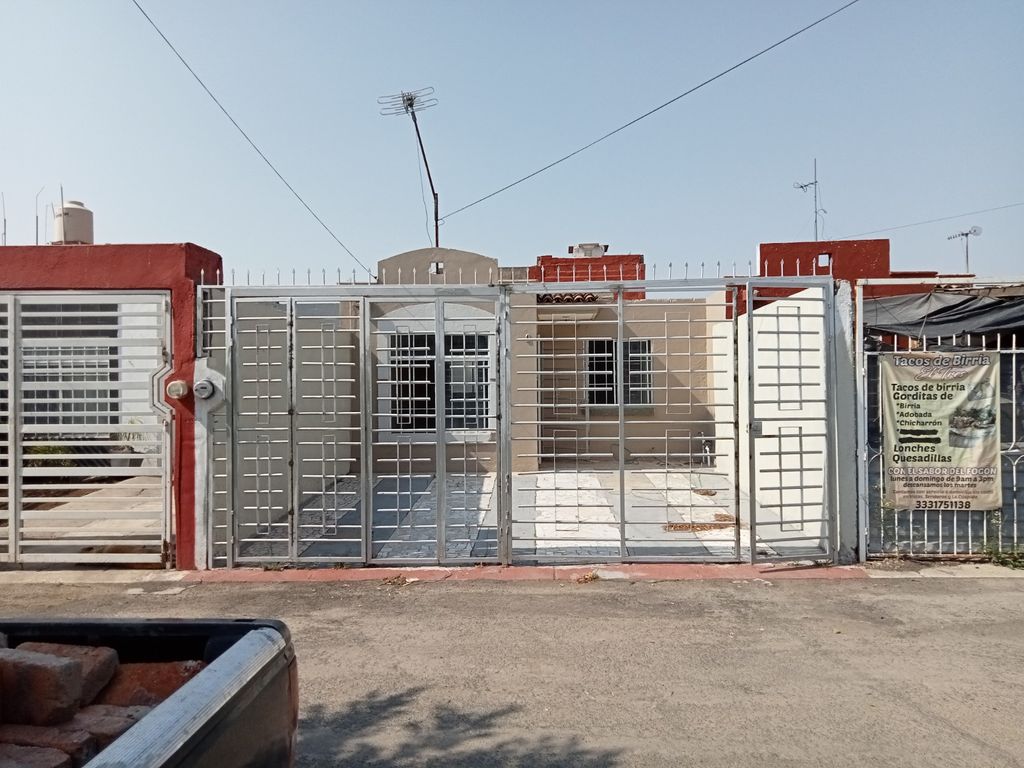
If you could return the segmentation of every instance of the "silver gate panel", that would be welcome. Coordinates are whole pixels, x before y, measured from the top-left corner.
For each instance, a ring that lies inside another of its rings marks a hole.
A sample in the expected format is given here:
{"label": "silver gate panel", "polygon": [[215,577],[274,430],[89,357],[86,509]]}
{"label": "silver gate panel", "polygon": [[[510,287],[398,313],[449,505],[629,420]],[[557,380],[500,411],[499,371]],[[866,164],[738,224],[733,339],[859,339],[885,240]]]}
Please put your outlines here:
{"label": "silver gate panel", "polygon": [[168,297],[164,293],[64,292],[5,294],[0,307],[0,416],[2,420],[3,505],[8,558],[24,562],[164,562],[170,537],[169,450],[169,410],[160,402],[162,377],[170,368]]}
{"label": "silver gate panel", "polygon": [[673,560],[737,560],[747,533],[741,532],[736,493],[736,292],[717,281],[694,281],[694,285],[643,283],[612,291],[606,284],[573,285],[571,293],[547,294],[547,286],[511,286],[505,327],[510,349],[506,379],[510,492],[509,548],[512,561]]}
{"label": "silver gate panel", "polygon": [[255,299],[235,301],[233,324],[233,467],[233,536],[238,562],[286,560],[293,557],[292,431],[293,388],[290,361],[292,346],[292,308],[290,300]]}
{"label": "silver gate panel", "polygon": [[292,436],[292,463],[294,467],[296,557],[358,562],[363,559],[362,447],[361,348],[361,308],[359,299],[341,300],[298,300],[294,302],[293,359],[295,396]]}
{"label": "silver gate panel", "polygon": [[208,415],[209,539],[213,565],[250,562],[497,562],[499,554],[498,350],[495,291],[483,290],[456,300],[425,290],[421,300],[344,286],[336,291],[243,291],[210,287],[201,290],[200,353],[207,365],[227,375],[225,404]]}
{"label": "silver gate panel", "polygon": [[745,453],[749,455],[746,484],[741,477],[741,492],[747,492],[754,560],[831,559],[834,555],[835,516],[833,463],[834,405],[830,399],[831,351],[829,343],[832,316],[830,284],[808,287],[805,282],[788,286],[776,281],[766,287],[751,281],[747,290],[744,324],[748,335],[747,365],[739,378],[747,380]]}
{"label": "silver gate panel", "polygon": [[369,454],[369,560],[377,562],[475,562],[498,560],[497,405],[497,342],[494,300],[475,302],[447,300],[417,301],[400,298],[370,300],[367,356],[371,375],[365,397],[371,408]]}
{"label": "silver gate panel", "polygon": [[634,299],[621,301],[623,340],[620,345],[622,361],[623,485],[626,558],[651,559],[708,561],[739,559],[750,542],[749,529],[742,525],[735,488],[737,443],[736,432],[736,289],[727,286],[716,290],[703,289],[647,290],[629,295]]}

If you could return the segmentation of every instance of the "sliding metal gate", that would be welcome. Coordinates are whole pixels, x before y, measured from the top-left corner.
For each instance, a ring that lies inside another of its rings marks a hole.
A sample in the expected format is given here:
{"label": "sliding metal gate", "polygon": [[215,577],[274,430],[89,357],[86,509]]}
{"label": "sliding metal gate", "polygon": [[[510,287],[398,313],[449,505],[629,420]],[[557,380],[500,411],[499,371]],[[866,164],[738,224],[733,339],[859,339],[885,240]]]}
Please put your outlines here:
{"label": "sliding metal gate", "polygon": [[830,376],[832,292],[829,278],[575,283],[555,301],[546,285],[440,286],[207,287],[201,291],[202,350],[211,368],[223,373],[226,405],[211,414],[210,565],[263,562],[429,563],[833,559],[835,551],[834,465]]}
{"label": "sliding metal gate", "polygon": [[168,297],[165,293],[67,292],[53,293],[0,293],[0,560],[11,562],[88,562],[157,563],[165,561],[170,537],[169,448],[169,413],[160,401],[161,377],[170,370]]}

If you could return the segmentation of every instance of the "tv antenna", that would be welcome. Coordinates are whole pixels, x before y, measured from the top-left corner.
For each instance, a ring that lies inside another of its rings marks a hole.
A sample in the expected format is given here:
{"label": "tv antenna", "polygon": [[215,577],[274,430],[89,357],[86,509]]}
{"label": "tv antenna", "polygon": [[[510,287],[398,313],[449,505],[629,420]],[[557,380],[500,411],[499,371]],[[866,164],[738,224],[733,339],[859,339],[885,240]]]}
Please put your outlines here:
{"label": "tv antenna", "polygon": [[948,236],[947,240],[964,239],[965,257],[965,272],[970,275],[969,250],[969,238],[973,236],[976,237],[982,235],[982,228],[976,225],[967,230]]}
{"label": "tv antenna", "polygon": [[38,207],[39,197],[45,189],[45,184],[37,193],[35,197],[35,244],[39,246],[39,220]]}
{"label": "tv antenna", "polygon": [[434,210],[434,235],[435,247],[439,247],[439,197],[434,184],[417,119],[417,113],[434,106],[439,102],[433,97],[434,87],[427,88],[379,97],[376,102],[381,105],[380,114],[385,116],[400,115],[409,115],[412,120],[433,198]]}
{"label": "tv antenna", "polygon": [[814,240],[818,242],[819,236],[819,216],[827,213],[827,211],[819,206],[819,194],[816,163],[816,157],[814,163],[813,181],[805,183],[794,182],[793,187],[802,191],[806,192],[809,188],[813,188],[814,216]]}
{"label": "tv antenna", "polygon": [[5,199],[3,193],[0,193],[0,215],[2,215],[2,234],[0,234],[0,245],[6,246],[7,242],[7,227],[6,212]]}

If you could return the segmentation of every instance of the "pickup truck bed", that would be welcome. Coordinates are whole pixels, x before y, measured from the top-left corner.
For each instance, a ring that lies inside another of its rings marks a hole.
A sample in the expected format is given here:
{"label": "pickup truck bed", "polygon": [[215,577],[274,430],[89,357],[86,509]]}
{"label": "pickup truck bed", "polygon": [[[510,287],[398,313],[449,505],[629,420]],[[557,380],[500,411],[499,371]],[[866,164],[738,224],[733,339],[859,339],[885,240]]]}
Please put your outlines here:
{"label": "pickup truck bed", "polygon": [[87,763],[88,768],[278,768],[293,766],[298,707],[297,666],[287,627],[281,622],[266,620],[1,620],[0,629],[11,648],[28,641],[115,648],[121,663],[137,663],[200,660],[207,666]]}

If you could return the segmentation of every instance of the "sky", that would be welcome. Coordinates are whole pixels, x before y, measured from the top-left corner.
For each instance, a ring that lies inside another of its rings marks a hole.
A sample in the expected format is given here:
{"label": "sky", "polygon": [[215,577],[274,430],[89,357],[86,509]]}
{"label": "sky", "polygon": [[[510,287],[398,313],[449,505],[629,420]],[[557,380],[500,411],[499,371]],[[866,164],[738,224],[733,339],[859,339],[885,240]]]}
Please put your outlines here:
{"label": "sky", "polygon": [[[1017,0],[863,0],[850,9],[563,164],[444,221],[440,245],[485,253],[505,265],[525,265],[577,242],[607,242],[612,253],[640,252],[666,277],[669,264],[744,272],[760,242],[813,240],[813,201],[792,185],[811,180],[816,157],[825,239],[844,237],[1024,201],[1024,4]],[[378,96],[432,86],[439,103],[419,117],[444,215],[514,181],[692,87],[842,5],[844,0],[762,0],[431,2],[140,0],[141,4],[248,134],[364,265],[431,243],[415,137],[409,118],[379,115]],[[331,239],[243,139],[129,0],[0,0],[0,189],[6,201],[7,244],[34,243],[37,191],[43,238],[46,202],[79,199],[95,212],[96,242],[194,242],[221,253],[229,270],[259,272],[363,269]],[[891,238],[894,269],[962,270],[963,244],[946,237],[978,224],[984,233],[971,241],[971,269],[986,276],[1024,274],[1024,204],[1012,208],[871,235]]]}

